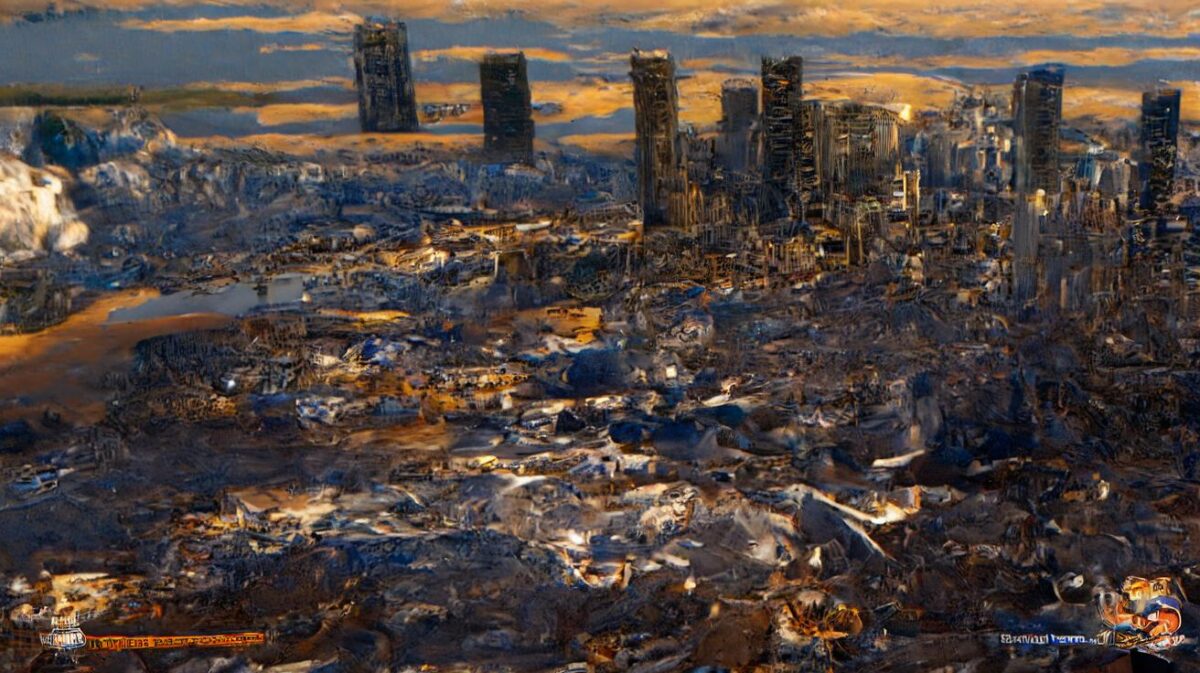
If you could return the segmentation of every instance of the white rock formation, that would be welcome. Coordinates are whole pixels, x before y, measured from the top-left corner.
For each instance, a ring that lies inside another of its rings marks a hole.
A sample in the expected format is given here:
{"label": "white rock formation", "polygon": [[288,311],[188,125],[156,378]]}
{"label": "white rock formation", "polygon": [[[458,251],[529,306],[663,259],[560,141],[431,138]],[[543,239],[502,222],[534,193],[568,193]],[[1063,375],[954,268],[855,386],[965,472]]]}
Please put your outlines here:
{"label": "white rock formation", "polygon": [[0,156],[0,258],[22,258],[49,251],[64,252],[86,242],[89,232],[88,227],[78,219],[65,191],[63,179],[52,172],[36,169],[15,158]]}

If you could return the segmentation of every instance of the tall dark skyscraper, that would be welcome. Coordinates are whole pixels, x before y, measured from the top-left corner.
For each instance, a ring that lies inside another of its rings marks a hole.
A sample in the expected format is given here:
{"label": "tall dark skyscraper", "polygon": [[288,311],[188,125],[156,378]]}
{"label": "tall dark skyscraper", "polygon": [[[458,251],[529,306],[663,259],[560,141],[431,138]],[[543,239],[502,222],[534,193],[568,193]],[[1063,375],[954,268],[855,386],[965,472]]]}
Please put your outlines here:
{"label": "tall dark skyscraper", "polygon": [[1064,69],[1056,64],[1018,75],[1014,84],[1012,103],[1014,134],[1014,180],[1016,192],[1030,194],[1042,189],[1051,197],[1057,197],[1061,191],[1059,160],[1059,129],[1062,118]]}
{"label": "tall dark skyscraper", "polygon": [[531,97],[527,74],[527,63],[523,52],[500,54],[486,54],[480,64],[481,95],[484,117],[485,152],[492,157],[507,161],[528,161],[533,154],[534,123],[532,118]]}
{"label": "tall dark skyscraper", "polygon": [[764,211],[768,218],[787,216],[795,203],[800,185],[801,150],[804,146],[804,113],[802,95],[802,58],[797,55],[780,59],[762,57],[762,114]]}
{"label": "tall dark skyscraper", "polygon": [[1143,93],[1141,119],[1141,153],[1139,165],[1142,183],[1141,206],[1150,213],[1160,213],[1169,201],[1172,194],[1176,169],[1181,99],[1181,89],[1159,89]]}
{"label": "tall dark skyscraper", "polygon": [[759,115],[759,91],[752,81],[744,79],[729,79],[722,84],[721,98],[722,108],[720,152],[722,163],[727,170],[739,172],[748,170],[756,160],[754,137],[754,127]]}
{"label": "tall dark skyscraper", "polygon": [[406,26],[403,22],[369,20],[356,28],[354,56],[361,128],[363,132],[411,132],[418,130],[418,120]]}
{"label": "tall dark skyscraper", "polygon": [[686,192],[678,145],[678,100],[674,62],[668,53],[660,50],[648,51],[634,50],[631,57],[636,134],[636,156],[639,200],[643,213],[643,222],[646,227],[672,224],[671,202],[674,196]]}

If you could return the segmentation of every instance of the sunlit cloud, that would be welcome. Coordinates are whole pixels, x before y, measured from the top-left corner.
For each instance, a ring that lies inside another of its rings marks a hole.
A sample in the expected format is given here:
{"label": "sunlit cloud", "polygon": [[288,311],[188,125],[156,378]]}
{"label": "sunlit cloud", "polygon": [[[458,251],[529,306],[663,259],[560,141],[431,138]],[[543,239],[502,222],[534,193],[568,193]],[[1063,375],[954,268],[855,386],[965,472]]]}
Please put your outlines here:
{"label": "sunlit cloud", "polygon": [[259,147],[266,150],[300,156],[313,155],[324,152],[335,152],[345,150],[363,152],[375,151],[386,152],[422,147],[474,149],[482,145],[482,135],[473,133],[455,134],[417,133],[391,134],[353,134],[329,136],[309,134],[265,133],[235,138],[221,136],[180,138],[180,143],[196,147],[227,148]]}
{"label": "sunlit cloud", "polygon": [[578,59],[573,55],[559,50],[536,47],[528,48],[508,47],[472,46],[455,46],[446,48],[413,51],[413,60],[425,62],[431,62],[443,59],[451,60],[480,61],[487,53],[512,52],[522,51],[527,59],[554,62],[568,62]]}
{"label": "sunlit cloud", "polygon": [[615,155],[624,157],[632,155],[635,136],[631,131],[630,133],[602,133],[569,135],[559,138],[558,143],[562,145],[570,146],[579,148],[590,153]]}
{"label": "sunlit cloud", "polygon": [[303,52],[311,52],[340,50],[343,48],[337,46],[323,43],[283,44],[271,43],[259,47],[259,54],[265,54]]}
{"label": "sunlit cloud", "polygon": [[[542,0],[536,3],[511,0],[309,0],[302,5],[304,13],[289,17],[236,17],[132,22],[130,26],[158,30],[255,30],[263,32],[346,32],[352,17],[377,13],[408,19],[434,19],[456,21],[513,14],[566,27],[612,25],[645,30],[665,30],[704,36],[723,36],[753,34],[811,35],[842,35],[865,31],[945,37],[1082,35],[1099,36],[1146,34],[1179,37],[1200,33],[1200,16],[1191,0],[1026,0],[1020,3],[984,2],[980,0],[691,0],[660,0],[651,4],[640,0]],[[195,6],[194,0],[62,0],[57,5],[64,10],[80,7],[129,10],[161,6]],[[221,4],[249,7],[270,6],[294,11],[298,4],[290,0],[227,0]],[[12,0],[3,7],[12,15],[45,8],[46,0]]]}
{"label": "sunlit cloud", "polygon": [[245,113],[254,113],[260,126],[276,126],[324,121],[338,120],[355,117],[357,113],[357,104],[289,103],[283,104],[271,104],[255,108],[235,108],[234,112]]}
{"label": "sunlit cloud", "polygon": [[216,18],[161,19],[153,20],[129,19],[121,23],[122,27],[129,29],[168,32],[250,31],[269,34],[280,33],[349,33],[362,19],[359,15],[348,13],[335,14],[326,12],[313,11],[298,15],[269,17],[253,16],[235,16]]}
{"label": "sunlit cloud", "polygon": [[1090,49],[1069,50],[1053,49],[1018,50],[1003,54],[987,55],[948,53],[929,56],[915,56],[893,53],[865,53],[861,54],[839,53],[826,53],[812,59],[820,63],[862,68],[902,67],[925,70],[958,68],[977,69],[1003,69],[1015,66],[1024,67],[1047,63],[1059,63],[1071,66],[1106,67],[1121,67],[1144,61],[1186,61],[1200,59],[1200,47],[1174,46],[1170,47],[1101,47]]}
{"label": "sunlit cloud", "polygon": [[335,87],[345,89],[354,89],[354,80],[349,77],[326,77],[312,79],[265,82],[233,81],[207,82],[201,81],[188,84],[187,89],[216,89],[235,93],[248,94],[265,94],[276,93],[323,87]]}

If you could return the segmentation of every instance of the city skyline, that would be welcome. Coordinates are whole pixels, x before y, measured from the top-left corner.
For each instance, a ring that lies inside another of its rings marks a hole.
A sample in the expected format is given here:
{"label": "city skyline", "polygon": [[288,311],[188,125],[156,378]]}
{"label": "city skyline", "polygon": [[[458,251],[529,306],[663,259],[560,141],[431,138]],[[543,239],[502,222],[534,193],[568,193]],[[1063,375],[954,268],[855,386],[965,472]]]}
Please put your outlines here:
{"label": "city skyline", "polygon": [[[616,134],[631,140],[633,116],[629,84],[621,65],[631,48],[666,48],[674,53],[680,73],[681,122],[710,130],[720,119],[720,86],[729,77],[757,78],[760,56],[796,54],[806,59],[806,97],[824,100],[849,99],[921,111],[941,108],[974,85],[997,91],[1009,88],[1016,73],[1043,63],[1062,62],[1072,71],[1072,84],[1064,95],[1064,118],[1138,124],[1142,91],[1162,85],[1181,89],[1184,130],[1192,129],[1200,116],[1200,71],[1194,46],[1185,38],[1127,35],[1114,37],[1065,35],[914,39],[895,32],[857,33],[845,38],[757,33],[736,40],[630,28],[628,23],[585,25],[564,29],[526,15],[448,22],[398,13],[392,17],[410,23],[414,81],[421,101],[479,106],[477,63],[485,52],[525,51],[539,138],[584,144]],[[171,108],[166,121],[183,137],[350,133],[358,128],[349,40],[360,15],[301,12],[287,13],[260,7],[182,5],[131,13],[95,12],[36,22],[19,18],[0,26],[0,37],[17,46],[15,58],[0,65],[0,82],[66,87],[136,84],[154,90],[244,92],[244,99],[212,104],[199,95]],[[426,127],[429,134],[455,135],[481,127],[479,108]],[[65,59],[50,59],[39,53],[46,45],[65,41],[78,49]],[[163,58],[130,60],[119,44],[130,44],[144,51],[166,50]],[[188,53],[202,51],[206,58],[188,58]]]}
{"label": "city skyline", "polygon": [[1031,0],[1018,6],[969,0],[450,0],[0,0],[0,532],[0,672],[400,673],[884,673],[1200,673],[1200,263],[1200,12],[1179,0]]}

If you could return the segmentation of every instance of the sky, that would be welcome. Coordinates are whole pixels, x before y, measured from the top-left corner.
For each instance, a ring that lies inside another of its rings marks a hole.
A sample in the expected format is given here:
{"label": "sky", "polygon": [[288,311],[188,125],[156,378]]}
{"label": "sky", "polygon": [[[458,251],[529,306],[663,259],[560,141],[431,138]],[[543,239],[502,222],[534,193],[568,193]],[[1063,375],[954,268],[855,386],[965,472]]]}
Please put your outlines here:
{"label": "sky", "polygon": [[[849,98],[920,109],[944,105],[972,85],[1006,87],[1020,69],[1047,62],[1067,64],[1066,116],[1136,120],[1141,91],[1165,83],[1184,89],[1183,118],[1200,123],[1200,8],[1187,1],[1031,0],[1016,3],[976,0],[750,0],[739,2],[688,0],[503,0],[225,1],[60,0],[51,13],[40,0],[0,0],[0,82],[78,86],[138,84],[147,88],[204,87],[274,94],[270,106],[175,110],[167,121],[182,136],[243,136],[267,133],[353,133],[357,128],[350,43],[352,27],[366,15],[390,16],[408,22],[419,103],[478,102],[477,59],[488,50],[525,50],[535,103],[557,103],[535,117],[539,138],[618,137],[632,133],[633,121],[627,54],[633,48],[669,48],[679,66],[681,119],[700,127],[712,126],[719,116],[719,88],[726,77],[755,77],[760,55],[799,54],[805,58],[805,95],[825,99]],[[478,132],[479,112],[475,108],[462,117],[431,126],[430,131],[449,135]]]}

